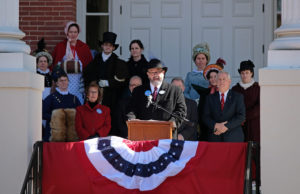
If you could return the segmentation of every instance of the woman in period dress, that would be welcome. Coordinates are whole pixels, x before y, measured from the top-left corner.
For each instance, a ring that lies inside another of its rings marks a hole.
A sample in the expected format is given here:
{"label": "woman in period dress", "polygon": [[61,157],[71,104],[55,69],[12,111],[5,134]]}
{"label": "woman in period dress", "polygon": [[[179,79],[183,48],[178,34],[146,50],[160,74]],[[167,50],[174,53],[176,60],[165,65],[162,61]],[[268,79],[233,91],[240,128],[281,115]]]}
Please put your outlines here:
{"label": "woman in period dress", "polygon": [[185,79],[185,89],[184,93],[185,97],[186,97],[193,100],[198,100],[200,96],[196,90],[192,87],[192,84],[206,88],[208,87],[208,82],[204,77],[203,75],[203,71],[209,62],[210,60],[210,54],[209,47],[207,43],[203,43],[196,45],[193,49],[193,54],[192,58],[197,68],[197,69],[193,71],[188,73]]}
{"label": "woman in period dress", "polygon": [[245,139],[246,142],[250,141],[254,141],[260,143],[260,87],[258,83],[254,81],[253,77],[254,75],[254,68],[255,66],[251,60],[247,60],[249,61],[243,61],[240,63],[240,67],[238,70],[239,74],[240,72],[241,81],[235,85],[231,90],[236,91],[243,94],[244,98],[244,102],[246,107],[246,120],[244,123],[243,127]]}
{"label": "woman in period dress", "polygon": [[49,68],[49,66],[51,66],[53,59],[50,53],[45,50],[45,45],[44,38],[42,38],[38,43],[38,48],[35,52],[34,54],[36,58],[37,69],[37,73],[43,76],[44,76],[44,90],[42,94],[42,98],[43,100],[51,93],[51,89],[54,83],[52,77],[51,72]]}
{"label": "woman in period dress", "polygon": [[66,24],[64,31],[67,36],[65,40],[57,44],[52,54],[54,60],[53,67],[53,71],[59,67],[63,69],[67,74],[70,80],[69,89],[70,92],[78,97],[81,103],[83,103],[84,99],[83,93],[84,89],[82,79],[81,81],[82,73],[83,69],[92,61],[92,55],[88,45],[77,39],[80,32],[80,28],[78,24],[72,21],[71,21]]}

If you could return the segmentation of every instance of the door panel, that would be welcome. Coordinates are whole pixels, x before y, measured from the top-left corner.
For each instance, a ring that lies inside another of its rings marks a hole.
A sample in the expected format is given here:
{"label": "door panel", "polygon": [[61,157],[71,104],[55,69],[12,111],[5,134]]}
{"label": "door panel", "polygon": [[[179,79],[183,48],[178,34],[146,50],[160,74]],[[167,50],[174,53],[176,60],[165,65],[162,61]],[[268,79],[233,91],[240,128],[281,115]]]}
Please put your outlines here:
{"label": "door panel", "polygon": [[149,0],[123,0],[121,2],[122,10],[122,14],[120,17],[120,38],[122,49],[122,53],[121,57],[126,60],[130,57],[129,46],[130,41],[134,39],[140,39],[143,43],[145,48],[144,55],[148,58],[160,58],[169,69],[166,75],[168,81],[175,76],[180,76],[184,77],[189,70],[190,72],[191,40],[191,0],[157,0],[153,1]]}

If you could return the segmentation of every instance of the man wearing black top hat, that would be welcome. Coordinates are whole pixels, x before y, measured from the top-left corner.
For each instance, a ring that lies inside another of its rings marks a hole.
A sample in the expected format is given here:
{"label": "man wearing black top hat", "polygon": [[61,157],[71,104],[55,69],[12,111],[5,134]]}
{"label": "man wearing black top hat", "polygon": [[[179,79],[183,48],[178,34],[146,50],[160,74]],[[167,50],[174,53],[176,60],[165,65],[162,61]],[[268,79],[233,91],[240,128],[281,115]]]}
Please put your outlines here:
{"label": "man wearing black top hat", "polygon": [[157,59],[151,59],[148,65],[147,73],[150,83],[137,87],[133,90],[132,97],[128,106],[127,112],[127,116],[128,120],[136,119],[147,120],[151,120],[172,121],[174,129],[173,134],[173,138],[177,139],[177,129],[183,121],[175,117],[151,104],[149,104],[149,96],[151,96],[151,101],[167,110],[181,118],[185,118],[186,114],[186,106],[184,96],[182,92],[179,87],[170,84],[164,81],[165,74],[167,70],[167,67],[163,67],[162,62]]}
{"label": "man wearing black top hat", "polygon": [[114,130],[117,106],[117,102],[118,102],[126,85],[126,79],[128,76],[128,72],[127,67],[125,61],[121,60],[113,51],[117,49],[119,45],[115,43],[117,36],[114,32],[103,32],[103,41],[99,41],[99,44],[102,48],[102,52],[95,56],[93,60],[83,71],[83,78],[85,87],[87,87],[92,81],[96,81],[103,90],[103,95],[102,104],[107,106],[110,108],[111,112],[112,127],[111,131],[113,135],[118,135],[118,132]]}

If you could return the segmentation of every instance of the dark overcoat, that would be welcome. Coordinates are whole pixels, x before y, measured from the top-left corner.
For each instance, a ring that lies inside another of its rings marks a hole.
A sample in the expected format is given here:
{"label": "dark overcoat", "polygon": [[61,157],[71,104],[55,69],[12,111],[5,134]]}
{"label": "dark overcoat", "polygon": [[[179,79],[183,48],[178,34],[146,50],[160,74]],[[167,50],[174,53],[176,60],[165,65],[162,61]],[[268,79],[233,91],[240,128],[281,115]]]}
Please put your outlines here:
{"label": "dark overcoat", "polygon": [[126,85],[126,80],[128,77],[128,72],[127,67],[125,61],[119,59],[116,54],[112,53],[110,57],[104,62],[102,57],[102,53],[97,54],[94,59],[84,70],[83,73],[83,79],[86,88],[92,81],[96,81],[103,80],[108,80],[109,87],[104,87],[102,104],[109,107],[113,113],[114,112],[119,98],[120,98],[124,89]]}

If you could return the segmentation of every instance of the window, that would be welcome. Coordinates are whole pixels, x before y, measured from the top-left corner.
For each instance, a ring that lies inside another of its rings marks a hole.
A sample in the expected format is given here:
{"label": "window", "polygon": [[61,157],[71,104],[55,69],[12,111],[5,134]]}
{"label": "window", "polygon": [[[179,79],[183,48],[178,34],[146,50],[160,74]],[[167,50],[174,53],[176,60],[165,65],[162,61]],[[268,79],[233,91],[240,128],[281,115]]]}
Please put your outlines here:
{"label": "window", "polygon": [[102,36],[103,32],[105,32],[109,30],[109,26],[110,6],[109,0],[86,0],[86,4],[85,29],[86,31],[85,36],[86,42],[89,46],[90,48],[95,50],[99,50],[99,46],[98,44],[99,40],[102,40]]}
{"label": "window", "polygon": [[276,28],[279,28],[281,25],[281,0],[276,0],[276,12],[275,10],[276,16],[276,21],[275,19],[276,23]]}

